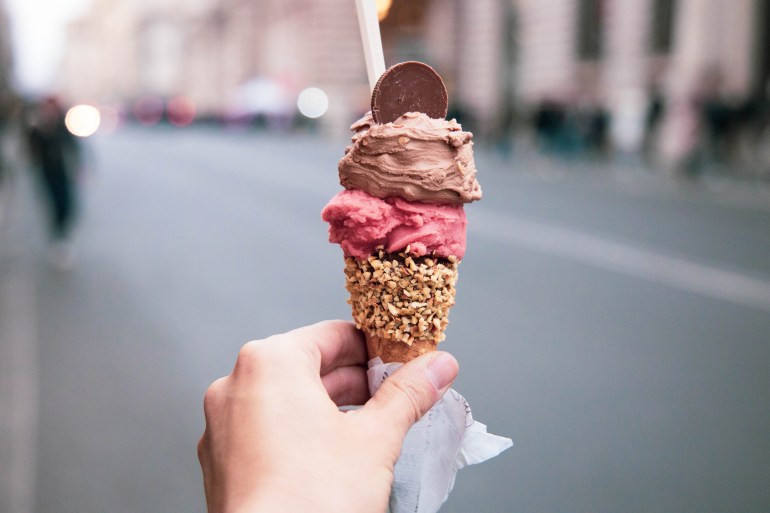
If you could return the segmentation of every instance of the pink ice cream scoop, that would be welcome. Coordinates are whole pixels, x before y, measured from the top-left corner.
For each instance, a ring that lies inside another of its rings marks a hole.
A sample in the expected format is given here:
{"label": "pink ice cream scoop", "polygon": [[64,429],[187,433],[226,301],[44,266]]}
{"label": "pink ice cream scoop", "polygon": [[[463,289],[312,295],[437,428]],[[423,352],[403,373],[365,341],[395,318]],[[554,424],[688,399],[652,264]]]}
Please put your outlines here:
{"label": "pink ice cream scoop", "polygon": [[363,259],[374,253],[377,246],[383,246],[386,252],[398,252],[409,246],[411,254],[416,256],[433,255],[446,258],[454,256],[460,259],[464,256],[466,245],[466,218],[462,205],[440,205],[409,201],[396,197],[380,199],[359,190],[346,190],[337,194],[322,211],[322,219],[330,224],[330,242],[340,244],[345,255]]}

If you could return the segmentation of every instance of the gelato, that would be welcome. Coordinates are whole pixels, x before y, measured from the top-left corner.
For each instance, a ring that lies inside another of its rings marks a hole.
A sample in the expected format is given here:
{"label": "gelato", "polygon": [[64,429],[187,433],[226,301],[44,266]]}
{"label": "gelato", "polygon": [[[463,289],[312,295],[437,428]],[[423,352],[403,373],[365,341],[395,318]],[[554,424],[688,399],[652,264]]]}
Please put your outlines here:
{"label": "gelato", "polygon": [[462,259],[465,252],[466,217],[462,207],[453,205],[434,205],[409,201],[396,197],[380,199],[358,190],[346,190],[337,194],[322,211],[322,219],[330,224],[330,242],[339,243],[345,255],[363,259],[373,254],[378,247],[383,247],[386,252],[396,253],[408,247],[413,256],[434,255],[447,258],[452,255]]}
{"label": "gelato", "polygon": [[357,132],[338,167],[341,185],[347,189],[357,189],[379,198],[397,196],[407,200],[438,204],[451,204],[458,205],[481,199],[482,193],[477,180],[472,148],[472,134],[464,131],[455,120],[438,120],[421,113],[406,113],[393,122],[382,125],[374,124],[370,113],[350,127]]}
{"label": "gelato", "polygon": [[329,241],[340,244],[345,257],[346,286],[356,325],[365,332],[370,359],[378,357],[386,362],[405,362],[437,347],[445,337],[449,310],[454,304],[458,267],[466,248],[466,222],[464,204],[481,198],[481,189],[476,179],[472,134],[464,131],[455,120],[435,119],[424,112],[442,116],[446,113],[446,91],[436,72],[423,63],[409,62],[393,66],[380,78],[372,98],[373,116],[370,112],[354,124],[352,142],[338,166],[340,182],[345,189],[334,197],[323,210],[322,217],[330,226]]}

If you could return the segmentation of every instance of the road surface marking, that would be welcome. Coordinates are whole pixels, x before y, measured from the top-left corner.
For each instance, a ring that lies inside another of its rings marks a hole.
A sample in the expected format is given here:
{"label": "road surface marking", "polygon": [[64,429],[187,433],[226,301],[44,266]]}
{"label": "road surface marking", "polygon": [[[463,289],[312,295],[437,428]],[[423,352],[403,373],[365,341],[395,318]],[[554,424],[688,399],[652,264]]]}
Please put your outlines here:
{"label": "road surface marking", "polygon": [[739,272],[727,270],[645,248],[633,246],[587,233],[511,216],[507,216],[476,209],[473,224],[469,223],[472,231],[484,237],[578,261],[608,270],[677,288],[690,292],[763,310],[770,311],[770,281]]}

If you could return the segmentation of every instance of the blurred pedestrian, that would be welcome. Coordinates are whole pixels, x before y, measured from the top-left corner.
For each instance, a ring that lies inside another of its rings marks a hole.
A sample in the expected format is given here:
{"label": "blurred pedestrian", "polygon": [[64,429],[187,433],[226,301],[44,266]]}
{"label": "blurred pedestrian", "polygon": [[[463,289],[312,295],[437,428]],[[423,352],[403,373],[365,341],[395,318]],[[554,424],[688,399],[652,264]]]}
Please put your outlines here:
{"label": "blurred pedestrian", "polygon": [[586,113],[587,121],[587,131],[585,135],[585,140],[583,144],[584,149],[588,151],[589,156],[602,159],[607,157],[609,150],[609,138],[610,114],[604,106],[600,105],[592,106]]}
{"label": "blurred pedestrian", "polygon": [[513,140],[516,127],[516,115],[515,108],[511,101],[506,101],[499,111],[499,116],[494,136],[496,143],[496,148],[503,159],[508,160],[513,150]]}
{"label": "blurred pedestrian", "polygon": [[702,146],[703,158],[708,163],[713,163],[724,165],[729,161],[730,144],[736,123],[736,113],[726,101],[722,95],[712,93],[702,99],[700,107],[701,124],[704,128]]}
{"label": "blurred pedestrian", "polygon": [[644,133],[642,147],[642,156],[646,164],[650,167],[655,166],[655,161],[662,122],[664,118],[666,106],[665,102],[665,98],[661,89],[656,83],[649,88],[648,101],[644,122]]}
{"label": "blurred pedestrian", "polygon": [[64,111],[56,98],[50,97],[39,103],[35,109],[29,122],[28,133],[29,150],[32,163],[37,169],[44,196],[48,202],[49,224],[51,240],[51,258],[54,266],[65,269],[72,265],[74,256],[71,239],[72,231],[75,221],[77,198],[77,175],[80,165],[80,149],[77,139],[66,129]]}
{"label": "blurred pedestrian", "polygon": [[3,219],[6,205],[8,201],[10,173],[10,169],[9,156],[6,147],[9,134],[12,130],[13,117],[11,113],[12,109],[11,102],[6,95],[0,92],[0,224]]}
{"label": "blurred pedestrian", "polygon": [[532,121],[537,140],[539,150],[544,154],[553,155],[558,154],[561,150],[560,139],[560,135],[563,131],[565,118],[565,110],[561,104],[551,99],[545,99],[537,105]]}

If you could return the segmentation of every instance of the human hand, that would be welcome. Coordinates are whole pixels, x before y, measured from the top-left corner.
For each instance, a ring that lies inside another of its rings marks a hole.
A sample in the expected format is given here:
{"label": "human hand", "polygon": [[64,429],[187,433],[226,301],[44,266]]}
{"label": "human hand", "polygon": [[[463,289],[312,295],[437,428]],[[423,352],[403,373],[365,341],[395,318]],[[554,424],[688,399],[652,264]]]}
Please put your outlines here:
{"label": "human hand", "polygon": [[[209,513],[305,513],[380,513],[386,510],[393,480],[393,471],[405,436],[410,427],[430,409],[448,389],[458,373],[457,361],[450,355],[443,352],[428,353],[406,364],[386,380],[374,396],[370,398],[366,373],[367,354],[363,335],[349,322],[328,321],[247,344],[240,350],[233,373],[214,382],[204,397],[206,428],[198,447]],[[340,412],[338,406],[364,403],[362,409]]]}

